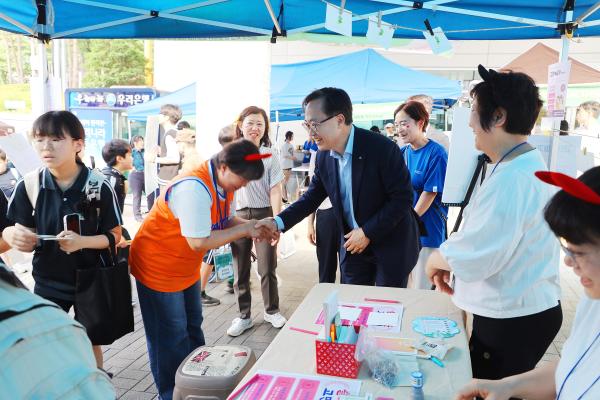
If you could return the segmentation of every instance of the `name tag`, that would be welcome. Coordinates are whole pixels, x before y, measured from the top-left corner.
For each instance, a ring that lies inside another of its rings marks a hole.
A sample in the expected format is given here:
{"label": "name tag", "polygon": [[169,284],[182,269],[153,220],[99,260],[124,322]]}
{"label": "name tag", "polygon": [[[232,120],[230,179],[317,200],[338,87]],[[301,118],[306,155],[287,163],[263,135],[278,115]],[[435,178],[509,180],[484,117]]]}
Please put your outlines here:
{"label": "name tag", "polygon": [[233,262],[233,258],[231,248],[229,244],[225,245],[214,251],[214,263],[216,274],[218,280],[223,280],[228,279],[234,276]]}

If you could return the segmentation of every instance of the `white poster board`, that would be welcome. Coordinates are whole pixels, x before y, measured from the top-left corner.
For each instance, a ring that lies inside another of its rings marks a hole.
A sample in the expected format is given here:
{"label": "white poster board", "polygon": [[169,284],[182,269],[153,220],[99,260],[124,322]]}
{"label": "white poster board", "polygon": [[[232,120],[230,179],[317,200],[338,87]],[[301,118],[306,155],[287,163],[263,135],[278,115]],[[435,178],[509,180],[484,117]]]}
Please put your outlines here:
{"label": "white poster board", "polygon": [[472,129],[468,126],[469,122],[470,108],[459,107],[453,110],[452,138],[449,149],[448,162],[444,184],[444,190],[442,196],[442,202],[448,204],[458,204],[463,202],[469,184],[477,165],[477,157],[482,153],[475,148],[474,135]]}
{"label": "white poster board", "polygon": [[[157,115],[147,116],[146,129],[144,141],[145,151],[146,154],[153,152],[158,145],[159,125],[159,118]],[[154,192],[159,188],[158,181],[158,173],[157,164],[146,159],[144,161],[144,177],[145,193],[148,194]]]}
{"label": "white poster board", "polygon": [[[204,159],[209,159],[221,149],[217,139],[219,131],[226,125],[234,123],[240,112],[245,108],[252,105],[263,108],[269,116],[269,98],[271,63],[271,44],[267,42],[244,42],[242,47],[238,42],[202,42],[202,51],[206,61],[197,65],[196,124],[196,146],[200,155]],[[275,140],[275,124],[271,124],[271,142]]]}
{"label": "white poster board", "polygon": [[527,141],[539,150],[550,170],[550,165],[551,147],[553,138],[558,140],[558,147],[556,163],[556,167],[551,169],[552,171],[559,172],[572,176],[577,176],[578,162],[583,156],[581,149],[581,136],[559,136],[531,135]]}
{"label": "white poster board", "polygon": [[0,135],[0,148],[5,151],[8,157],[13,163],[16,168],[21,175],[24,175],[31,171],[43,166],[41,160],[24,135],[19,133],[10,133],[6,134]]}

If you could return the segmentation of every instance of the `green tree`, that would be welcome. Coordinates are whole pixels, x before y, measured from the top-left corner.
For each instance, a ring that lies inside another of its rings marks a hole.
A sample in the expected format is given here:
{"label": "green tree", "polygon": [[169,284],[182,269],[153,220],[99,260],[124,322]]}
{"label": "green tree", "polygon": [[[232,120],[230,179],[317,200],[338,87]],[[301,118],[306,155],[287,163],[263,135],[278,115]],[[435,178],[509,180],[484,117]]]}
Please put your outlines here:
{"label": "green tree", "polygon": [[145,76],[144,72],[145,65],[143,41],[137,40],[90,40],[88,44],[84,49],[84,57],[85,73],[83,79],[83,87],[109,87],[115,85],[143,85],[145,81]]}

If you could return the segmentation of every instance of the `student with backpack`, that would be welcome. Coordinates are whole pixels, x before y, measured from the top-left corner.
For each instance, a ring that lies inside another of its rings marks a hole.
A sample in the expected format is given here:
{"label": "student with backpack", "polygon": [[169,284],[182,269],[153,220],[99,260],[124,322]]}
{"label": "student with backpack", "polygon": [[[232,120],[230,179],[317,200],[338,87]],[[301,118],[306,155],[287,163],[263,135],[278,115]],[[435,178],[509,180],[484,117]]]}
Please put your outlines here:
{"label": "student with backpack", "polygon": [[0,262],[0,366],[0,399],[51,399],[74,400],[78,399],[97,400],[114,399],[116,395],[108,376],[97,368],[91,344],[82,325],[72,319],[61,310],[59,306],[30,292],[6,266]]}
{"label": "student with backpack", "polygon": [[[84,147],[85,133],[82,125],[75,115],[66,111],[50,111],[35,120],[32,130],[33,146],[45,166],[27,175],[17,183],[8,207],[8,218],[15,225],[4,229],[3,237],[13,248],[25,252],[34,252],[32,273],[35,283],[34,292],[40,296],[55,303],[67,313],[75,304],[76,269],[96,266],[101,260],[101,250],[109,247],[108,235],[112,234],[117,244],[121,237],[121,217],[115,193],[109,183],[99,171],[89,169],[82,162],[79,156]],[[79,233],[64,228],[64,217],[73,214],[79,215]],[[103,364],[101,345],[92,342],[96,363],[100,369]]]}
{"label": "student with backpack", "polygon": [[120,139],[113,139],[103,146],[102,152],[102,156],[107,165],[101,172],[105,175],[115,192],[122,216],[124,210],[124,206],[127,189],[127,179],[124,174],[133,168],[133,163],[131,147],[127,141]]}

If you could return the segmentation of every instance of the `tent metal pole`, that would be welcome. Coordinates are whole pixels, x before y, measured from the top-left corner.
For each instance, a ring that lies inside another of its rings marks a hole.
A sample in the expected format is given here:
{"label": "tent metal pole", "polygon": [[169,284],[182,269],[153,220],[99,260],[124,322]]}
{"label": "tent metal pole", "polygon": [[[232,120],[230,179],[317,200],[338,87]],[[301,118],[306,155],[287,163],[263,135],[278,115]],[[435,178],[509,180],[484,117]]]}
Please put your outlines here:
{"label": "tent metal pole", "polygon": [[599,9],[600,9],[600,1],[598,2],[592,6],[577,18],[578,19],[574,21],[575,26],[581,23],[589,16],[595,12]]}
{"label": "tent metal pole", "polygon": [[264,0],[265,5],[268,11],[276,30],[277,30],[278,34],[282,35],[282,31],[278,21],[274,13],[271,5],[269,0]]}
{"label": "tent metal pole", "polygon": [[[441,11],[451,13],[474,16],[505,21],[515,22],[528,25],[532,25],[551,28],[556,28],[556,22],[533,19],[493,13],[458,8],[445,6],[435,5],[433,1],[423,2],[423,9],[430,9],[434,11]],[[370,0],[370,1],[410,7],[414,4],[412,1],[400,0]]]}
{"label": "tent metal pole", "polygon": [[[288,30],[288,34],[301,33],[323,28],[325,27],[325,23],[319,23],[299,28]],[[382,16],[386,15],[390,15],[414,10],[411,2],[411,6],[406,6],[398,7],[387,10],[382,10],[381,13]],[[378,16],[380,12],[373,12],[368,14],[356,15],[352,17],[352,21],[355,21],[367,19],[372,16]],[[429,2],[435,5],[450,3],[454,2],[459,0],[433,0]]]}
{"label": "tent metal pole", "polygon": [[[553,124],[551,146],[550,152],[549,169],[556,172],[558,153],[561,120],[557,118],[553,118]],[[561,36],[562,40],[562,46],[559,58],[559,62],[568,62],[570,39],[567,35],[566,28]],[[572,21],[575,0],[567,0],[565,6],[565,17],[564,22]],[[564,101],[566,105],[567,100],[565,97]],[[567,96],[568,98],[568,91]]]}
{"label": "tent metal pole", "polygon": [[35,32],[30,28],[24,25],[10,17],[2,13],[0,13],[0,19],[2,19],[13,25],[26,32],[33,36],[35,36]]}
{"label": "tent metal pole", "polygon": [[147,15],[142,15],[118,20],[84,27],[67,31],[59,32],[51,35],[51,39],[56,39],[70,36],[91,31],[125,24],[144,20],[153,18],[148,10]]}

